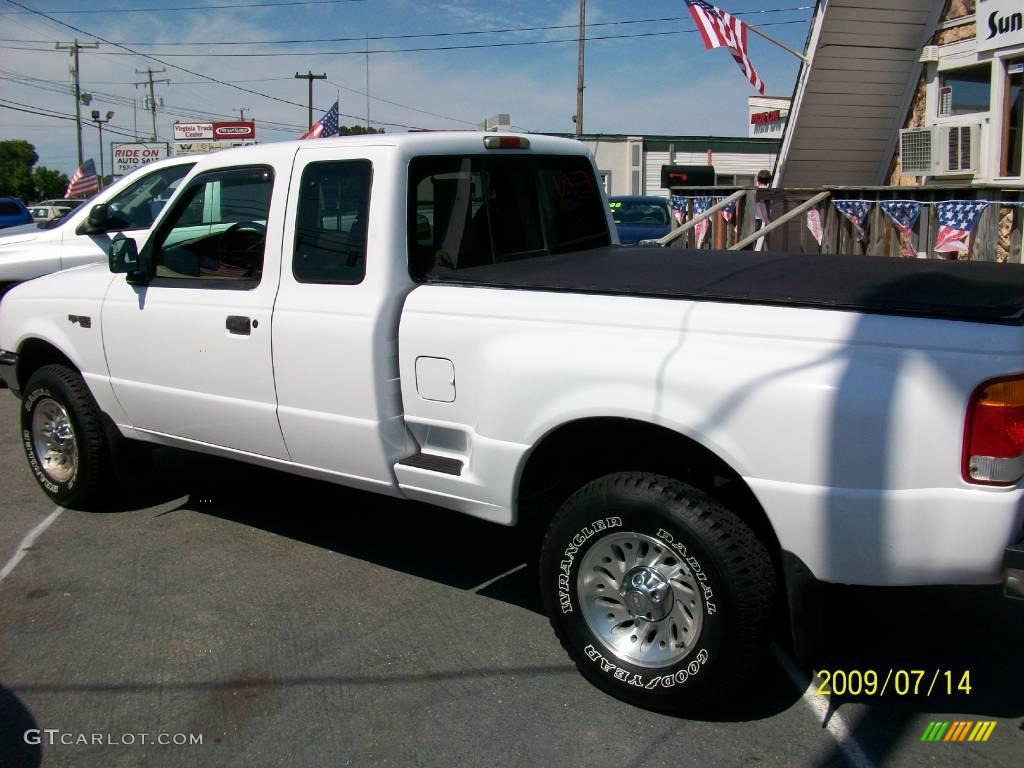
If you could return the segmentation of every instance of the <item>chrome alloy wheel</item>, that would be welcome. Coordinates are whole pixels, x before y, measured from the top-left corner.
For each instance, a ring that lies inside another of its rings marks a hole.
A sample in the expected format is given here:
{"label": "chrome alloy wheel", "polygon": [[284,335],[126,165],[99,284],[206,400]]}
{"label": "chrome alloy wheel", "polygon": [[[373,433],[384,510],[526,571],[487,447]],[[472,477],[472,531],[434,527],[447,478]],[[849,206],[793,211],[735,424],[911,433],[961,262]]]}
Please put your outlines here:
{"label": "chrome alloy wheel", "polygon": [[683,560],[663,543],[648,535],[632,532],[608,534],[592,545],[582,560],[577,580],[578,601],[588,627],[613,655],[636,666],[657,668],[670,666],[689,655],[700,635],[704,613],[700,586]]}
{"label": "chrome alloy wheel", "polygon": [[51,398],[42,398],[35,407],[32,417],[32,432],[33,448],[44,472],[54,483],[64,484],[73,477],[77,468],[78,454],[76,439],[68,414],[64,407]]}

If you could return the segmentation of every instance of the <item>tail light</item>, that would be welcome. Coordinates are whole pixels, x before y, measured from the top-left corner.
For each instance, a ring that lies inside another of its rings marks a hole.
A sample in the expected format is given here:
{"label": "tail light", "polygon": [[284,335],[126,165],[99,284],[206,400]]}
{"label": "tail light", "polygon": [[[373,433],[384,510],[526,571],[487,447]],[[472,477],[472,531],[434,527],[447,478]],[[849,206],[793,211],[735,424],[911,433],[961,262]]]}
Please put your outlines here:
{"label": "tail light", "polygon": [[1012,485],[1024,476],[1024,376],[991,380],[982,384],[974,392],[968,406],[965,430],[963,461],[963,479],[969,483],[993,485]]}
{"label": "tail light", "polygon": [[484,138],[484,146],[488,149],[530,149],[530,140],[524,137],[514,136],[488,136]]}

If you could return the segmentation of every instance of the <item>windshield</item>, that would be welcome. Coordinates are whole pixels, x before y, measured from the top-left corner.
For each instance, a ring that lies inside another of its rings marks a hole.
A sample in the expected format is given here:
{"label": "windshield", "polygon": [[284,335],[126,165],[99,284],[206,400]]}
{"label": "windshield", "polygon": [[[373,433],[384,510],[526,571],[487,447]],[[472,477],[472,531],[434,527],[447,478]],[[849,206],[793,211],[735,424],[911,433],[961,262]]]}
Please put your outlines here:
{"label": "windshield", "polygon": [[22,209],[15,203],[7,201],[0,201],[0,215],[5,216],[17,216],[22,214]]}
{"label": "windshield", "polygon": [[417,157],[410,165],[409,245],[411,273],[419,278],[442,270],[459,269],[599,247],[611,243],[599,185],[589,160],[583,156],[495,155]]}
{"label": "windshield", "polygon": [[610,206],[613,219],[616,224],[654,224],[665,225],[669,224],[668,206],[665,202],[659,201],[625,200],[610,200]]}

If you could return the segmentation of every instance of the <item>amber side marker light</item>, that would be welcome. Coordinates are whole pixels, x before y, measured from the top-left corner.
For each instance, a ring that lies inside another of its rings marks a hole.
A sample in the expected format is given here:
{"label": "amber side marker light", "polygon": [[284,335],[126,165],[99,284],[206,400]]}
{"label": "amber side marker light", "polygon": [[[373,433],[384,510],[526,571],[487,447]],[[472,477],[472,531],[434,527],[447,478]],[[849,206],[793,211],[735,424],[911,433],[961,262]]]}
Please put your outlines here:
{"label": "amber side marker light", "polygon": [[515,136],[488,136],[484,138],[484,146],[488,149],[524,149],[528,150],[530,147],[530,142],[527,138]]}
{"label": "amber side marker light", "polygon": [[993,485],[1012,485],[1024,476],[1024,375],[985,382],[976,389],[968,405],[965,427],[963,462],[963,479],[969,483]]}

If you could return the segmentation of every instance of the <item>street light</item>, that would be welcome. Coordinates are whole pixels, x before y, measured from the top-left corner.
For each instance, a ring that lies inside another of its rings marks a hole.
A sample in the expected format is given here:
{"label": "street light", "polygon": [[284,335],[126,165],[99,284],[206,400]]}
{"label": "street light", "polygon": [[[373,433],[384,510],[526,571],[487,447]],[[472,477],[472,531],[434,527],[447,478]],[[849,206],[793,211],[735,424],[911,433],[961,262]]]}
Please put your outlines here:
{"label": "street light", "polygon": [[103,181],[105,176],[103,143],[102,135],[103,129],[103,124],[110,121],[114,114],[114,111],[107,111],[105,119],[101,118],[99,110],[92,110],[91,115],[93,121],[97,124],[99,132],[100,177],[99,180],[99,188],[103,189]]}

